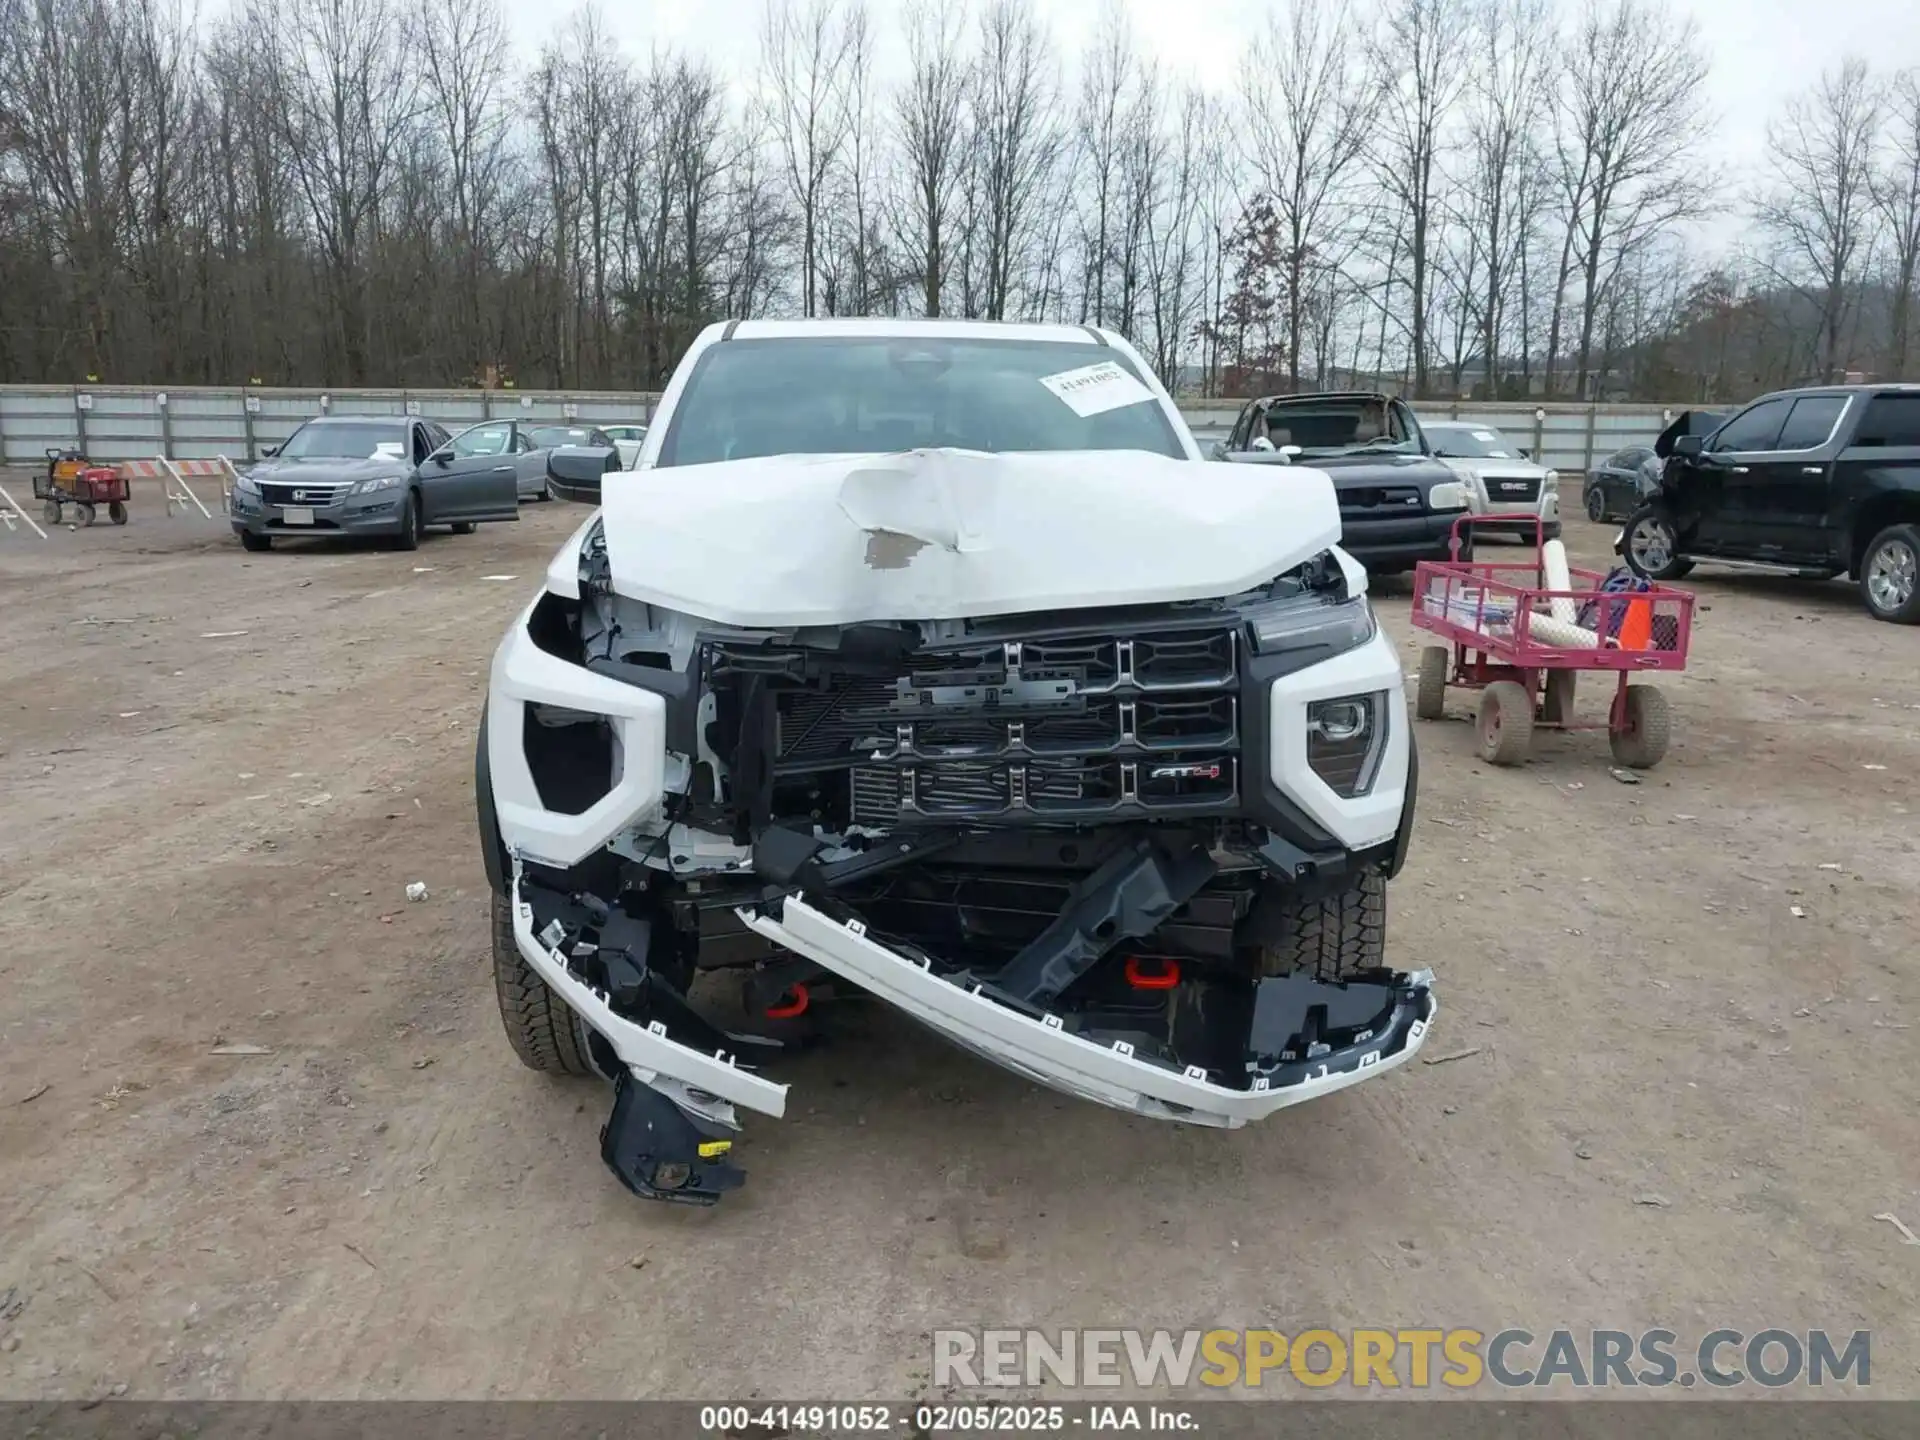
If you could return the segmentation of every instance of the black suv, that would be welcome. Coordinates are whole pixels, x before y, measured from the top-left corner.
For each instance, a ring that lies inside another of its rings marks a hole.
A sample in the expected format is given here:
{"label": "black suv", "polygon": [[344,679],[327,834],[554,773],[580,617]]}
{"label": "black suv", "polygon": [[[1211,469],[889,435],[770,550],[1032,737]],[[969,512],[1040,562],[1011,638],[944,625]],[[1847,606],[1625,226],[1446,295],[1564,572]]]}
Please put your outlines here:
{"label": "black suv", "polygon": [[1660,448],[1666,457],[1658,490],[1632,513],[1614,546],[1635,572],[1651,580],[1680,579],[1700,560],[1783,568],[1826,580],[1845,574],[1857,579],[1866,608],[1877,620],[1920,624],[1920,384],[1808,388],[1763,396],[1708,434],[1663,435]]}
{"label": "black suv", "polygon": [[[1373,575],[1408,572],[1421,560],[1449,560],[1454,521],[1469,512],[1470,491],[1459,475],[1437,457],[1412,410],[1398,398],[1375,392],[1329,392],[1261,397],[1246,403],[1228,439],[1212,446],[1211,459],[1243,463],[1308,466],[1327,473],[1336,488],[1342,521],[1341,548]],[[1463,542],[1463,558],[1470,558],[1471,546]]]}

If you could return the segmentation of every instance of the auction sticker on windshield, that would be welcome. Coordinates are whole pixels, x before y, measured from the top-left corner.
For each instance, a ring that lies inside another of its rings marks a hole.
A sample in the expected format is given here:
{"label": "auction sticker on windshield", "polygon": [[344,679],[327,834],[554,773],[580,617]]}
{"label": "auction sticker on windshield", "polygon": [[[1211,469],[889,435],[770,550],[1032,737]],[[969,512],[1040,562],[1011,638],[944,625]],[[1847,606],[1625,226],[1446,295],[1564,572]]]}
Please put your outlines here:
{"label": "auction sticker on windshield", "polygon": [[1040,382],[1078,415],[1084,418],[1153,399],[1152,393],[1141,381],[1114,362],[1107,361],[1039,378]]}

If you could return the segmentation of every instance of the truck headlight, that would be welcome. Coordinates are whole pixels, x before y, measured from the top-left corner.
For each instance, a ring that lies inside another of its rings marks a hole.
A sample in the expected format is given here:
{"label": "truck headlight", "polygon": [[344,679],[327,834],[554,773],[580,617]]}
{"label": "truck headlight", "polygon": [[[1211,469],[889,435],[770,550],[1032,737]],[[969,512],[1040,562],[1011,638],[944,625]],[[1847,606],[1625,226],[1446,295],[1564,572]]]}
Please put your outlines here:
{"label": "truck headlight", "polygon": [[1443,482],[1433,486],[1429,493],[1428,504],[1430,510],[1437,511],[1464,510],[1469,508],[1469,491],[1467,486],[1460,482]]}
{"label": "truck headlight", "polygon": [[1557,471],[1547,470],[1542,482],[1542,493],[1556,493],[1560,478]]}
{"label": "truck headlight", "polygon": [[1385,692],[1374,693],[1324,699],[1307,705],[1307,747],[1309,767],[1337,794],[1350,800],[1371,792],[1384,753],[1388,706]]}
{"label": "truck headlight", "polygon": [[1243,612],[1257,654],[1321,648],[1328,656],[1350,650],[1372,639],[1377,625],[1370,607],[1364,595],[1336,601],[1312,594],[1261,603]]}

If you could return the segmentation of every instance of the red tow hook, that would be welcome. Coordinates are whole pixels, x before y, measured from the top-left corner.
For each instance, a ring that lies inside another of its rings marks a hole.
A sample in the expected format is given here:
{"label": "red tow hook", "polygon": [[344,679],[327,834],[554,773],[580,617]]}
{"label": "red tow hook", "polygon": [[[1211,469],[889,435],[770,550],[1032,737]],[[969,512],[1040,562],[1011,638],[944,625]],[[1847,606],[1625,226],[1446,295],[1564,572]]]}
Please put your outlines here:
{"label": "red tow hook", "polygon": [[811,1001],[805,983],[795,983],[778,997],[775,1003],[767,1007],[764,1013],[767,1018],[779,1020],[798,1017],[806,1012]]}
{"label": "red tow hook", "polygon": [[1127,956],[1125,963],[1125,976],[1132,989],[1147,991],[1169,990],[1177,987],[1180,981],[1180,968],[1177,962],[1166,959],[1147,959],[1137,956]]}

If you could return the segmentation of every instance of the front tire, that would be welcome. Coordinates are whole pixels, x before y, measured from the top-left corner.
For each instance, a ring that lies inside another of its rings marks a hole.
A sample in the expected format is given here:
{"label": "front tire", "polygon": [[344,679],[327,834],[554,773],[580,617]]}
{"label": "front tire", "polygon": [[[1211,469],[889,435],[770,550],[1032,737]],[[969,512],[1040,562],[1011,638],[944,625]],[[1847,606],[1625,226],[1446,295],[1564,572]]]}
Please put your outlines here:
{"label": "front tire", "polygon": [[1920,525],[1905,523],[1885,528],[1870,542],[1860,567],[1860,591],[1867,610],[1875,619],[1898,624],[1920,624]]}
{"label": "front tire", "polygon": [[1588,490],[1585,503],[1587,516],[1590,521],[1596,523],[1603,523],[1607,517],[1605,500],[1601,491],[1596,487]]}
{"label": "front tire", "polygon": [[1648,769],[1658,764],[1666,753],[1670,742],[1671,724],[1670,711],[1664,694],[1652,686],[1635,684],[1626,687],[1624,701],[1625,731],[1610,732],[1610,749],[1614,760],[1625,769]]}
{"label": "front tire", "polygon": [[1694,568],[1694,561],[1678,554],[1678,529],[1671,515],[1662,505],[1642,505],[1629,518],[1625,525],[1624,558],[1629,569],[1643,579],[1657,582],[1684,578]]}
{"label": "front tire", "polygon": [[392,544],[394,549],[405,552],[415,551],[419,547],[423,530],[419,499],[416,492],[409,490],[403,505],[400,533],[393,538]]}
{"label": "front tire", "polygon": [[268,551],[272,548],[273,539],[272,535],[258,534],[243,529],[239,534],[240,543],[245,551],[256,553]]}
{"label": "front tire", "polygon": [[1386,878],[1378,873],[1365,873],[1351,879],[1345,888],[1306,901],[1281,891],[1266,903],[1279,907],[1274,917],[1280,938],[1260,948],[1261,975],[1273,977],[1304,973],[1322,981],[1336,981],[1385,967]]}
{"label": "front tire", "polygon": [[545,1073],[573,1076],[593,1075],[586,1025],[555,994],[519,953],[513,932],[511,900],[497,892],[489,892],[492,909],[492,954],[496,997],[503,1027],[515,1054],[527,1068]]}

